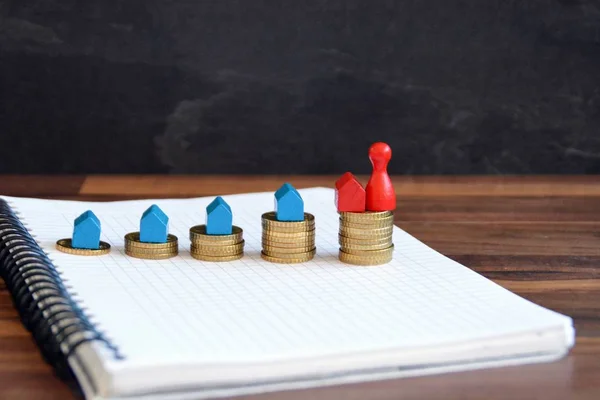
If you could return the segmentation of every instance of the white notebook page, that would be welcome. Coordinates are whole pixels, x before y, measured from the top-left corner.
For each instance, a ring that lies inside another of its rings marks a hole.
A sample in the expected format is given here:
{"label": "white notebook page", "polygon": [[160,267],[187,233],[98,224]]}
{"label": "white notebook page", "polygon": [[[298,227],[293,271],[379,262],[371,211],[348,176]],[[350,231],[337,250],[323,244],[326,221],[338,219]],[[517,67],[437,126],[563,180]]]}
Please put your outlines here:
{"label": "white notebook page", "polygon": [[[244,259],[223,263],[201,262],[189,256],[188,230],[192,225],[205,223],[205,207],[213,198],[177,200],[153,200],[100,203],[5,198],[17,211],[38,242],[46,251],[94,321],[120,351],[127,365],[252,363],[328,356],[403,348],[443,345],[571,325],[570,318],[542,308],[519,297],[433,250],[398,228],[394,230],[395,255],[388,265],[367,267],[345,265],[337,259],[338,216],[333,203],[333,189],[314,188],[299,190],[305,201],[305,210],[316,216],[317,256],[305,264],[283,265],[268,263],[260,258],[261,214],[273,209],[273,193],[223,196],[234,212],[234,224],[243,228],[246,245]],[[139,217],[150,204],[158,204],[169,217],[170,232],[179,237],[180,255],[173,259],[155,261],[136,259],[123,255],[123,235],[139,229]],[[74,218],[90,208],[102,222],[102,239],[112,245],[111,254],[99,257],[81,257],[64,254],[53,248],[57,239],[71,237]]]}

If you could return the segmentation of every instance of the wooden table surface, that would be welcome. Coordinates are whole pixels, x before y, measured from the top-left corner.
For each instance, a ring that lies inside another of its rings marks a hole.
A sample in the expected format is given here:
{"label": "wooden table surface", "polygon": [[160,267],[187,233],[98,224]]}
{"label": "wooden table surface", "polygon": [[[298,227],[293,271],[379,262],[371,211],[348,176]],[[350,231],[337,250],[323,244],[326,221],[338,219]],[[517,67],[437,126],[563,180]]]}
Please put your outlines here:
{"label": "wooden table surface", "polygon": [[[495,369],[327,388],[252,396],[252,400],[293,399],[413,399],[533,399],[600,399],[600,177],[540,177],[394,177],[398,200],[396,224],[435,249],[534,302],[574,318],[577,335],[576,345],[568,357],[553,363]],[[81,177],[0,176],[0,194],[14,196],[98,200],[141,198],[187,197],[257,191],[274,190],[285,180],[298,187],[332,186],[336,177],[278,176],[98,176]],[[50,367],[43,362],[29,335],[21,325],[4,286],[0,282],[0,398],[62,399],[74,397],[65,385],[53,376]]]}

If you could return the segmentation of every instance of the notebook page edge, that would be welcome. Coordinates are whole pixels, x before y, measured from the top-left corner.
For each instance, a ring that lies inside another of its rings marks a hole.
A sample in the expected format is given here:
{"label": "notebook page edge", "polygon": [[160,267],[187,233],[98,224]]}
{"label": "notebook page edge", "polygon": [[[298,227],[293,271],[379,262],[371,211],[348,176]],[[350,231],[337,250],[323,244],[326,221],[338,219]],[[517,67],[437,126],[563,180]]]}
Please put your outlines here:
{"label": "notebook page edge", "polygon": [[[283,363],[272,363],[264,366],[256,365],[213,365],[203,366],[181,365],[167,367],[145,368],[126,366],[115,367],[109,364],[104,366],[112,377],[110,385],[103,387],[102,396],[139,396],[148,386],[148,380],[156,384],[153,390],[164,393],[202,389],[207,394],[217,392],[229,392],[231,396],[253,393],[258,389],[270,391],[291,389],[297,384],[306,384],[306,388],[324,386],[327,382],[340,383],[338,379],[362,382],[362,378],[375,379],[379,376],[388,375],[387,379],[477,369],[479,364],[491,363],[496,367],[530,363],[529,359],[538,357],[556,359],[563,357],[570,349],[568,334],[564,328],[556,325],[543,332],[530,332],[487,340],[476,341],[458,346],[442,346],[435,348],[404,350],[391,350],[378,354],[371,353],[360,355],[361,363],[342,357],[331,357],[326,359]],[[309,374],[303,367],[307,362],[320,369]],[[438,355],[445,350],[447,353],[445,358]],[[363,376],[359,380],[352,377]],[[201,375],[203,379],[194,379]],[[221,378],[228,374],[226,379]]]}
{"label": "notebook page edge", "polygon": [[[277,392],[287,392],[300,390],[313,389],[350,384],[368,383],[438,374],[462,372],[478,369],[487,369],[505,367],[511,367],[524,365],[557,361],[565,356],[565,351],[551,354],[535,355],[510,359],[491,360],[475,363],[433,367],[420,370],[402,371],[395,370],[369,374],[355,375],[320,380],[283,383],[278,383],[248,388],[231,388],[209,391],[201,391],[181,392],[170,394],[149,395],[121,397],[111,397],[110,400],[203,400],[262,394]],[[106,400],[99,398],[94,398],[98,400]]]}

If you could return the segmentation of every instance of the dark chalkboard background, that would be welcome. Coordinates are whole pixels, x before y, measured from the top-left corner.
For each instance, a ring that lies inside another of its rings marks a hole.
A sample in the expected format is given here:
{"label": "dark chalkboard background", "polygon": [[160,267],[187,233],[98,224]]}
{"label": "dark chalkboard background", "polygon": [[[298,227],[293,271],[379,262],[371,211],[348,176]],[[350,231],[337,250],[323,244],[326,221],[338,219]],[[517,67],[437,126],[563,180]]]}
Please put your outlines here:
{"label": "dark chalkboard background", "polygon": [[0,173],[308,173],[369,172],[367,149],[372,141],[386,140],[394,150],[390,171],[409,174],[518,173],[600,173],[600,1],[579,0],[435,0],[359,1],[355,0],[261,1],[229,0],[17,0],[0,2]]}

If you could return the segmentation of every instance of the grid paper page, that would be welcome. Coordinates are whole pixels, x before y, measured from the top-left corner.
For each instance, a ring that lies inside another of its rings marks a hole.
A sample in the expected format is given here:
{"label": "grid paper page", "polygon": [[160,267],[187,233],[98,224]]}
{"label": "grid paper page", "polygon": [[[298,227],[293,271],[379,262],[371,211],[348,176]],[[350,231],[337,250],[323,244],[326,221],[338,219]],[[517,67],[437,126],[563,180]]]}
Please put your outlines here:
{"label": "grid paper page", "polygon": [[[434,251],[397,227],[394,231],[395,254],[392,262],[384,266],[365,267],[342,264],[337,258],[338,216],[333,203],[334,193],[332,189],[315,188],[300,190],[305,202],[305,210],[315,215],[317,252],[315,259],[304,264],[282,265],[265,262],[260,258],[261,214],[274,208],[272,193],[223,196],[234,212],[234,224],[243,228],[246,242],[245,255],[241,260],[223,263],[200,262],[189,255],[189,227],[205,222],[205,207],[213,198],[92,203],[6,198],[50,257],[92,317],[125,357],[125,362],[140,365],[163,363],[195,363],[260,362],[456,343],[571,324],[569,318],[542,308],[514,295],[470,270]],[[126,233],[139,230],[139,217],[150,204],[158,204],[169,217],[170,232],[179,238],[180,256],[167,260],[142,260],[124,256],[123,238]],[[98,257],[80,257],[64,254],[53,249],[57,239],[71,237],[74,218],[87,209],[93,210],[102,223],[102,239],[114,247],[109,255]]]}

